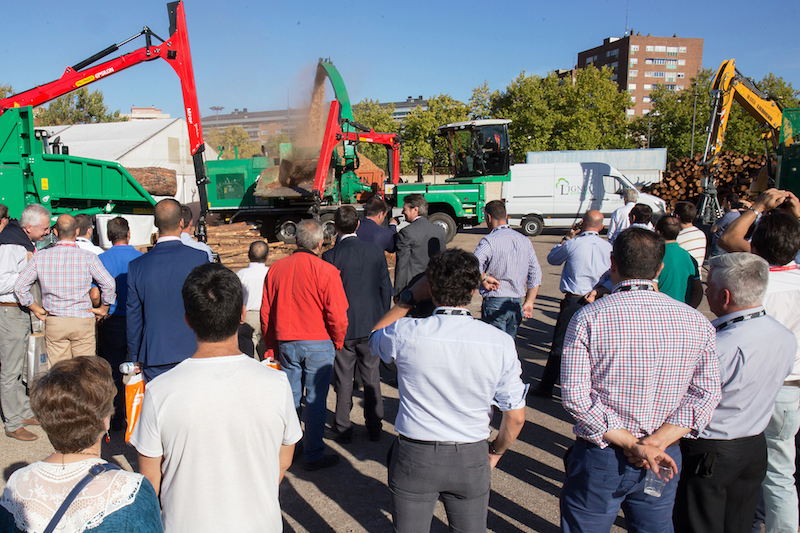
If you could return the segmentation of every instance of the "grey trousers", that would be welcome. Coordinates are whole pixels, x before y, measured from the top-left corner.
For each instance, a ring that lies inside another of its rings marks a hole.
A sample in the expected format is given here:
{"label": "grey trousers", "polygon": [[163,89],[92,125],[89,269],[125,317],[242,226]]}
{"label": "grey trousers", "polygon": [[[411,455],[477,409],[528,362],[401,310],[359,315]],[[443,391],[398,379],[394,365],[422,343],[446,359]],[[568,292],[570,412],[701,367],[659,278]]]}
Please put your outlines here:
{"label": "grey trousers", "polygon": [[350,413],[353,403],[352,398],[355,368],[357,365],[363,381],[364,391],[364,407],[365,423],[370,435],[381,433],[381,424],[384,414],[384,410],[380,387],[380,358],[371,354],[368,344],[368,337],[359,339],[345,340],[342,350],[336,352],[334,364],[334,386],[337,396],[335,414],[335,430],[344,431],[351,428]]}
{"label": "grey trousers", "polygon": [[412,442],[401,437],[395,442],[390,456],[388,479],[390,488],[394,533],[429,533],[435,505],[438,498],[443,501],[447,515],[450,531],[461,533],[486,533],[488,506],[491,483],[491,471],[488,454],[488,446],[486,440],[465,444],[445,444]]}
{"label": "grey trousers", "polygon": [[0,401],[2,408],[6,431],[12,432],[22,427],[22,420],[33,417],[30,407],[25,385],[23,381],[23,371],[31,325],[29,312],[16,306],[0,306]]}

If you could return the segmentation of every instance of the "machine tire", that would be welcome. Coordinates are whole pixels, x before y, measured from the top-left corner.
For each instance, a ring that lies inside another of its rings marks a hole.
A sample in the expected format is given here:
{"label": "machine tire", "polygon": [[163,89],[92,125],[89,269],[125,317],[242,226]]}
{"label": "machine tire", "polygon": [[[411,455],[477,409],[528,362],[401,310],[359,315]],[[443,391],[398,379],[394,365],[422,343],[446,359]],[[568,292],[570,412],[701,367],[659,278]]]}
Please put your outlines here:
{"label": "machine tire", "polygon": [[284,217],[279,219],[275,227],[275,235],[278,240],[287,244],[294,244],[295,242],[297,220],[291,217]]}
{"label": "machine tire", "polygon": [[337,236],[337,231],[334,222],[334,213],[324,213],[320,215],[320,222],[323,228],[323,235],[326,243],[331,243],[335,241]]}
{"label": "machine tire", "polygon": [[542,233],[543,227],[543,222],[541,218],[534,216],[522,219],[521,229],[523,234],[527,236],[537,236]]}
{"label": "machine tire", "polygon": [[428,216],[429,221],[444,228],[445,230],[447,243],[451,242],[456,235],[458,227],[452,217],[443,212],[436,212]]}

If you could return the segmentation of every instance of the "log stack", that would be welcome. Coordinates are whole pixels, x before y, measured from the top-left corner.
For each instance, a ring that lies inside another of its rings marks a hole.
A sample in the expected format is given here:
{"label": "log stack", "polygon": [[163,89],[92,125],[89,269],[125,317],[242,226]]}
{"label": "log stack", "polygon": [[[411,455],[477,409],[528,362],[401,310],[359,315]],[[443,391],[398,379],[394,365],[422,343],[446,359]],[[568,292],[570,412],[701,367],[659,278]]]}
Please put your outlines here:
{"label": "log stack", "polygon": [[[692,158],[684,158],[673,161],[663,176],[661,182],[643,188],[644,191],[662,198],[667,204],[673,204],[678,201],[687,201],[696,202],[702,191],[701,181],[707,170],[702,164],[702,153]],[[717,159],[718,171],[712,166],[710,170],[714,171],[719,197],[732,192],[736,193],[743,197],[748,197],[750,185],[764,166],[766,162],[766,156],[754,154],[747,155],[729,151],[725,151],[720,153]]]}
{"label": "log stack", "polygon": [[[250,244],[254,241],[264,239],[254,225],[243,222],[231,224],[207,227],[207,243],[213,251],[219,254],[221,263],[232,270],[237,271],[249,265],[248,253]],[[278,242],[279,243],[270,243],[270,251],[267,263],[268,266],[275,261],[292,253],[297,247]]]}

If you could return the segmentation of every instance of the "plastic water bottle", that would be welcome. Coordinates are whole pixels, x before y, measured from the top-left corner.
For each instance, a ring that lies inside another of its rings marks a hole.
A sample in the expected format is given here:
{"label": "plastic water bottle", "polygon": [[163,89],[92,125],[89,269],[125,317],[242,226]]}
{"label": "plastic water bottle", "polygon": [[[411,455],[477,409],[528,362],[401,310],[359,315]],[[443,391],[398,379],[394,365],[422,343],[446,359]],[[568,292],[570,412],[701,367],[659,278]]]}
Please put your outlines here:
{"label": "plastic water bottle", "polygon": [[119,365],[119,371],[123,374],[133,374],[141,372],[141,363],[137,362],[125,362]]}

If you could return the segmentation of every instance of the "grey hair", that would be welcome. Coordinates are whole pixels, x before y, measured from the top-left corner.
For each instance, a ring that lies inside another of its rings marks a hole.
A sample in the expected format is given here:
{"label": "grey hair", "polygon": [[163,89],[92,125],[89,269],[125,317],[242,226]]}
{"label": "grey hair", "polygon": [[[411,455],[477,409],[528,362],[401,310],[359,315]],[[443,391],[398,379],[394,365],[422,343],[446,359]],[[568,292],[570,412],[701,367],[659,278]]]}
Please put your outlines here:
{"label": "grey hair", "polygon": [[769,265],[764,259],[754,254],[742,252],[721,255],[710,260],[710,271],[709,276],[713,276],[713,282],[718,291],[725,288],[730,291],[732,300],[735,305],[744,308],[756,307],[762,304],[763,297],[766,292],[769,278]]}
{"label": "grey hair", "polygon": [[629,202],[637,203],[639,196],[639,191],[634,188],[625,188],[623,191],[623,197],[626,203],[631,203]]}
{"label": "grey hair", "polygon": [[49,222],[51,215],[51,211],[39,204],[29,204],[22,211],[19,222],[21,227],[24,228],[30,225],[36,226],[40,223],[42,217],[47,218]]}
{"label": "grey hair", "polygon": [[321,224],[317,221],[313,219],[305,219],[297,223],[296,241],[297,247],[309,250],[315,250],[319,245],[323,238],[323,229]]}

